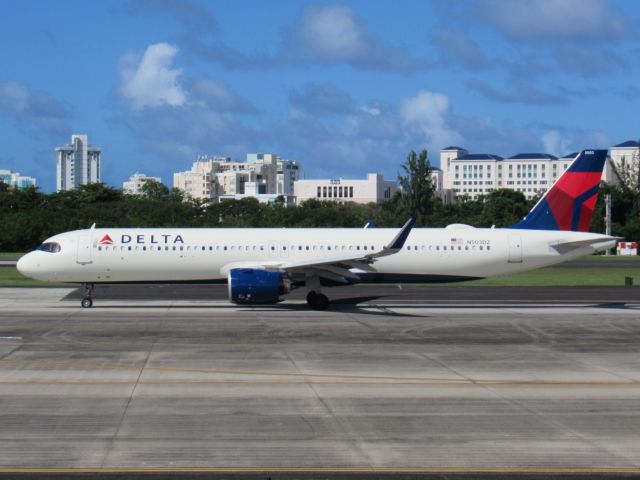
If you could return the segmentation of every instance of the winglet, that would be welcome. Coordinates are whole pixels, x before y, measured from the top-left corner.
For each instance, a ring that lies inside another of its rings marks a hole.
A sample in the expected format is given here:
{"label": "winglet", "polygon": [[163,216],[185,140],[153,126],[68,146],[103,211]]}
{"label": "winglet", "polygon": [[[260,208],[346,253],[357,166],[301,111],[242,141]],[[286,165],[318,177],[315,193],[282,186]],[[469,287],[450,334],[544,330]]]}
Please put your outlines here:
{"label": "winglet", "polygon": [[404,225],[399,232],[389,244],[385,246],[384,250],[388,250],[397,251],[403,248],[404,244],[416,222],[417,218],[416,216],[412,216]]}

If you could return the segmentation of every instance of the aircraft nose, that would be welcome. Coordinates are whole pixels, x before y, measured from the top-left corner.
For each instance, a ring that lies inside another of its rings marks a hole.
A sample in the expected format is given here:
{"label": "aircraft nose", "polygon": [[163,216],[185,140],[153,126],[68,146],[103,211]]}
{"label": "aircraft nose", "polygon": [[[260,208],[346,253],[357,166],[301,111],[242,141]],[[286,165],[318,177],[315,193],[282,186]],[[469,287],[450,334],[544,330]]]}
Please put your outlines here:
{"label": "aircraft nose", "polygon": [[20,273],[28,277],[32,277],[35,273],[37,269],[37,264],[35,259],[33,253],[28,253],[19,259],[17,263],[17,268]]}

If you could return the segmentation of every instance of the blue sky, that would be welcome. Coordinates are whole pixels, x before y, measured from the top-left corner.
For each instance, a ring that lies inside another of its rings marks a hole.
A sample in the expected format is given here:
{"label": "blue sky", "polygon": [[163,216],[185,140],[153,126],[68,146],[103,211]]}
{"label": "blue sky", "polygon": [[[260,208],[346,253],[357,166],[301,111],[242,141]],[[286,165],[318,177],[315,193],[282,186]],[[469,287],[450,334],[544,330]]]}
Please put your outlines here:
{"label": "blue sky", "polygon": [[170,185],[173,171],[187,170],[199,154],[222,155],[243,159],[247,152],[270,152],[301,162],[306,178],[359,177],[376,170],[393,179],[409,150],[427,148],[436,165],[440,148],[454,143],[477,153],[546,152],[559,155],[586,148],[600,148],[640,137],[640,2],[599,0],[369,1],[324,2],[286,1],[123,0],[97,1],[4,0],[0,5],[0,166],[36,176],[43,191],[55,189],[55,147],[68,143],[71,133],[89,133],[90,143],[103,149],[103,182],[117,186],[135,171],[159,176]]}

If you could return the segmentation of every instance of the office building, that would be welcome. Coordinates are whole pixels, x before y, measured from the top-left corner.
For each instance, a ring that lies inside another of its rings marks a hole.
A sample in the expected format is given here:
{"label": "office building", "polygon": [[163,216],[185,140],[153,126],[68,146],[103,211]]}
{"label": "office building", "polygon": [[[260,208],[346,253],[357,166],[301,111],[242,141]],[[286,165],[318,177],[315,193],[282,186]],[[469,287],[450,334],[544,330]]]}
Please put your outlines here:
{"label": "office building", "polygon": [[91,183],[99,183],[101,178],[101,149],[89,145],[87,134],[74,134],[71,139],[71,143],[63,147],[56,148],[57,160],[56,166],[57,172],[57,191],[71,190],[75,189],[81,185],[85,185]]}
{"label": "office building", "polygon": [[335,180],[328,179],[300,180],[295,181],[294,186],[294,191],[296,199],[296,203],[299,204],[309,199],[315,199],[324,201],[365,203],[376,202],[380,202],[391,198],[398,188],[395,181],[384,180],[382,174],[376,173],[369,173],[366,179],[351,180],[342,178]]}
{"label": "office building", "polygon": [[143,185],[149,181],[153,181],[161,183],[161,177],[151,177],[141,173],[136,172],[126,181],[124,182],[122,188],[124,193],[129,194],[141,194]]}

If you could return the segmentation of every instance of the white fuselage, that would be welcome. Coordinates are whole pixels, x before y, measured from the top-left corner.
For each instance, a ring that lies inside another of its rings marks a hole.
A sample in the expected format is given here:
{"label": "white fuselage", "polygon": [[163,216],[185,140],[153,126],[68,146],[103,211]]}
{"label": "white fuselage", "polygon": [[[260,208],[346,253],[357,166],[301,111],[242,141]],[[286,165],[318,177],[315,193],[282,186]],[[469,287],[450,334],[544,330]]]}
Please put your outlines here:
{"label": "white fuselage", "polygon": [[[399,230],[378,228],[364,229],[284,229],[258,228],[236,229],[145,229],[84,229],[60,234],[46,240],[60,245],[59,251],[54,253],[37,250],[26,255],[18,262],[20,271],[31,277],[47,281],[89,283],[144,282],[210,282],[226,280],[230,266],[260,262],[277,266],[288,262],[327,258],[378,251],[392,239]],[[614,246],[616,241],[603,235],[582,232],[476,228],[457,225],[438,229],[413,229],[401,251],[378,259],[366,270],[351,269],[366,281],[400,281],[439,282],[487,277],[533,269],[566,261]],[[593,244],[567,249],[557,248],[559,243],[590,241]]]}

